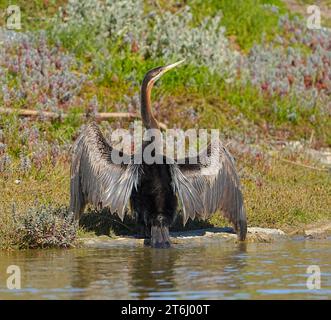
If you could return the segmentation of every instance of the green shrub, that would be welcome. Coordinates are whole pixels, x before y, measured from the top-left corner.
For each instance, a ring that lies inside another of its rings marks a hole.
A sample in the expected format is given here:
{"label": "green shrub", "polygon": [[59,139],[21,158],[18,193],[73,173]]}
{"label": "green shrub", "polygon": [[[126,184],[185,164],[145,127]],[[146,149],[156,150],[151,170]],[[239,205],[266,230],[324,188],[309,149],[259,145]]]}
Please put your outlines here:
{"label": "green shrub", "polygon": [[18,215],[15,222],[17,229],[18,236],[16,245],[21,248],[52,248],[56,247],[63,248],[67,248],[72,246],[76,237],[77,225],[72,215],[70,215],[66,207],[56,207],[37,206],[28,210],[27,213]]}

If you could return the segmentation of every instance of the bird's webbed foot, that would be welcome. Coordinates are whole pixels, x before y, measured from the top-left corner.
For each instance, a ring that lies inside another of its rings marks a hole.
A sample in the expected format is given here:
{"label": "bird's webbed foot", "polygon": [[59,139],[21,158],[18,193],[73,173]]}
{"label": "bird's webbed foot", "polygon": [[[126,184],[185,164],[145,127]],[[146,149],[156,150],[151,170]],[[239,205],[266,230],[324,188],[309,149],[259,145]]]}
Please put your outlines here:
{"label": "bird's webbed foot", "polygon": [[172,245],[171,244],[169,233],[169,226],[152,225],[151,230],[151,242],[150,240],[151,247],[156,248],[168,248]]}

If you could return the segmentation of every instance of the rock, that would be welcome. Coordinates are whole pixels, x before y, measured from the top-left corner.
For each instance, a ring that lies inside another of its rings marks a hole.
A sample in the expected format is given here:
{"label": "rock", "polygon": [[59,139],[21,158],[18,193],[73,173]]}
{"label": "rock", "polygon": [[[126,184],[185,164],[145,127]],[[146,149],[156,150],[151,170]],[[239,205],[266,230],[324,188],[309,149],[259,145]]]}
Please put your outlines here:
{"label": "rock", "polygon": [[[178,246],[184,245],[186,246],[191,246],[204,245],[217,242],[227,242],[238,243],[237,237],[232,228],[213,228],[183,231],[170,233],[173,245]],[[139,239],[131,236],[110,238],[109,237],[101,236],[102,237],[80,238],[79,240],[80,244],[85,247],[104,248],[123,246],[142,246],[149,240]],[[250,242],[272,242],[278,240],[287,239],[288,237],[282,230],[278,229],[261,228],[255,227],[253,228],[248,228],[247,241]]]}
{"label": "rock", "polygon": [[279,229],[264,228],[256,227],[250,227],[252,228],[248,228],[248,233],[255,234],[264,234],[274,236],[285,236],[285,232]]}
{"label": "rock", "polygon": [[327,223],[319,224],[311,226],[304,230],[304,236],[308,238],[324,238],[328,237],[331,233],[331,222],[325,222]]}
{"label": "rock", "polygon": [[249,241],[256,242],[272,242],[278,240],[287,239],[288,237],[285,233],[285,232],[279,229],[264,228],[256,227],[250,227],[252,228],[248,228],[248,234],[247,238]]}
{"label": "rock", "polygon": [[331,151],[327,150],[329,149],[321,150],[308,149],[306,152],[311,158],[327,166],[331,166]]}
{"label": "rock", "polygon": [[107,238],[106,240],[104,236],[99,237],[95,236],[97,237],[86,238],[82,238],[78,239],[78,245],[83,247],[94,248],[101,248],[99,249],[106,248],[114,247],[127,246],[141,246],[145,243],[143,239],[139,239],[132,237],[123,238],[121,237],[116,237],[112,238],[108,237]]}
{"label": "rock", "polygon": [[319,150],[316,150],[308,147],[303,144],[302,142],[298,141],[290,141],[285,143],[286,144],[284,145],[292,151],[298,152],[302,152],[307,156],[313,160],[318,162],[325,166],[330,167],[331,165],[331,149],[329,148],[323,148]]}

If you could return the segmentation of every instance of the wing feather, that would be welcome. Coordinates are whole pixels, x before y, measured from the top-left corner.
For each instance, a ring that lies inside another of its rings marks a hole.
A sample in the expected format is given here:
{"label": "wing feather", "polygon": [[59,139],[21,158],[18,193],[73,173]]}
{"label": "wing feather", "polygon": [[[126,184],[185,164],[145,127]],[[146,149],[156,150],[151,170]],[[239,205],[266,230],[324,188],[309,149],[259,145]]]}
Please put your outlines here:
{"label": "wing feather", "polygon": [[[106,141],[97,125],[91,122],[85,129],[78,138],[73,147],[72,154],[71,175],[70,192],[71,196],[70,203],[70,209],[78,218],[88,203],[100,207],[109,207],[112,212],[116,212],[123,220],[125,213],[133,187],[137,186],[139,178],[139,165],[134,165],[131,161],[131,157],[120,152],[112,148]],[[111,155],[114,150],[123,157],[124,162],[117,164],[113,162]]]}
{"label": "wing feather", "polygon": [[[180,200],[185,208],[183,211],[184,217],[184,221],[187,221],[188,217],[194,218],[195,217],[206,219],[219,210],[233,223],[240,239],[244,241],[247,231],[247,227],[246,216],[240,184],[239,178],[237,174],[233,157],[223,145],[219,142],[216,146],[209,145],[207,149],[198,156],[198,164],[191,164],[190,158],[186,158],[184,162],[177,161],[184,164],[176,164],[177,168],[184,177],[179,180],[180,174],[173,175],[174,184],[177,184],[177,191]],[[190,202],[197,201],[196,197],[187,197],[187,190],[190,189],[190,193],[195,195],[194,189],[199,196],[203,205],[202,211]]]}
{"label": "wing feather", "polygon": [[179,200],[182,206],[183,216],[183,220],[184,226],[189,218],[194,219],[195,215],[203,211],[203,204],[200,197],[197,189],[193,187],[193,186],[189,180],[180,170],[177,165],[173,164],[174,165],[170,165],[170,172],[172,177],[174,193],[178,195]]}

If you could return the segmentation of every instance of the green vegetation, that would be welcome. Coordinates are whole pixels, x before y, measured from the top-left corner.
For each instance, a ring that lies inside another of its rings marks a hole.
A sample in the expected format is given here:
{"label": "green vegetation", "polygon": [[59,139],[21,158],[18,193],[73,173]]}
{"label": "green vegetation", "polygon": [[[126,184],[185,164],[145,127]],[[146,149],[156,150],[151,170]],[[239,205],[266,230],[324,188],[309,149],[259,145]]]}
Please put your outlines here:
{"label": "green vegetation", "polygon": [[16,5],[20,7],[22,22],[22,27],[24,31],[29,30],[35,30],[44,28],[49,25],[49,18],[55,14],[60,6],[67,4],[67,0],[36,0],[32,1],[18,0],[0,0],[0,25],[5,25],[7,14],[3,12],[5,12],[7,7],[11,5]]}
{"label": "green vegetation", "polygon": [[[282,32],[278,25],[279,14],[283,14],[287,12],[286,7],[282,1],[276,0],[252,0],[248,1],[242,0],[237,1],[225,0],[216,1],[212,0],[193,0],[188,3],[192,6],[192,11],[197,22],[203,21],[204,17],[217,15],[221,10],[222,16],[222,24],[226,29],[226,33],[239,45],[241,49],[247,51],[256,43],[260,43],[262,39],[261,35],[265,35],[270,40],[276,34]],[[269,7],[269,10],[264,9]]]}

